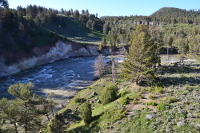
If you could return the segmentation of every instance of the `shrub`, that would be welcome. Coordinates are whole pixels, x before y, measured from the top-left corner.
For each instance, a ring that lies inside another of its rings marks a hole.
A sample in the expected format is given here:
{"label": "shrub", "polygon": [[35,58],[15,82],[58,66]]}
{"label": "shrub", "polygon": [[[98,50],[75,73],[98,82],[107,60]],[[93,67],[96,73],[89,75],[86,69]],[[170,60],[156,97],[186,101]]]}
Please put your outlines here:
{"label": "shrub", "polygon": [[109,84],[105,87],[104,88],[100,96],[100,99],[103,105],[107,104],[113,101],[117,98],[117,86],[115,84],[111,83]]}
{"label": "shrub", "polygon": [[163,87],[151,87],[151,89],[152,93],[157,94],[162,94],[164,92]]}
{"label": "shrub", "polygon": [[158,104],[156,108],[160,111],[162,111],[166,110],[166,106],[168,105],[164,102],[162,102]]}
{"label": "shrub", "polygon": [[117,120],[121,120],[127,112],[128,111],[121,109],[123,108],[112,107],[114,108],[111,108],[107,110],[100,116],[100,120],[103,121],[116,122]]}
{"label": "shrub", "polygon": [[170,96],[171,97],[167,97],[166,100],[168,103],[173,103],[178,101],[177,98]]}
{"label": "shrub", "polygon": [[150,99],[154,100],[158,98],[156,96],[152,94],[153,95],[149,95],[149,99]]}
{"label": "shrub", "polygon": [[146,103],[146,105],[157,106],[157,103],[154,101],[150,101]]}
{"label": "shrub", "polygon": [[82,103],[86,101],[84,98],[76,98],[74,99],[75,103]]}
{"label": "shrub", "polygon": [[127,97],[122,97],[120,101],[121,104],[124,105],[128,104],[129,100],[129,97],[125,96]]}
{"label": "shrub", "polygon": [[82,114],[81,117],[83,120],[85,124],[89,124],[92,120],[92,111],[91,106],[88,101],[84,103],[83,108]]}
{"label": "shrub", "polygon": [[130,97],[130,99],[134,100],[132,101],[137,101],[141,98],[142,98],[141,94],[137,92],[133,92]]}

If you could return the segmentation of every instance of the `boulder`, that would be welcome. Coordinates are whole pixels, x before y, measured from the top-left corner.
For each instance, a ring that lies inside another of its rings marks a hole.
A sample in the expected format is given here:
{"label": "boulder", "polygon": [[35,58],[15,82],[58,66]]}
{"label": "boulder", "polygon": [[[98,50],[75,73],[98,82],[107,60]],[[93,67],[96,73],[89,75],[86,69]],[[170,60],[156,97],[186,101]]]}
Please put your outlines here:
{"label": "boulder", "polygon": [[147,114],[145,118],[148,120],[152,119],[153,117],[154,119],[154,116],[149,114]]}

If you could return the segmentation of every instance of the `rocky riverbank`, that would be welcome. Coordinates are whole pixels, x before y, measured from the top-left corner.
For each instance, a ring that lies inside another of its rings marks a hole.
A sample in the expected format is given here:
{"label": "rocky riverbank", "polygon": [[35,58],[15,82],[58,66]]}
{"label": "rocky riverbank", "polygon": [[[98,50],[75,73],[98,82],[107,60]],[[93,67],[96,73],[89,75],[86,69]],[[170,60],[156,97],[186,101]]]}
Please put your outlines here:
{"label": "rocky riverbank", "polygon": [[[0,78],[3,77],[10,75],[12,75],[35,67],[38,66],[50,63],[52,63],[59,60],[66,59],[70,57],[74,57],[93,56],[99,55],[101,53],[104,55],[116,54],[109,48],[104,48],[100,51],[98,50],[98,46],[89,44],[84,46],[80,44],[72,42],[65,42],[59,41],[57,42],[56,42],[55,46],[41,48],[37,47],[33,49],[30,53],[31,53],[32,57],[21,60],[19,63],[11,64],[13,65],[7,66],[4,62],[6,61],[5,60],[2,56],[0,59]],[[122,50],[121,50],[122,52],[124,51]]]}

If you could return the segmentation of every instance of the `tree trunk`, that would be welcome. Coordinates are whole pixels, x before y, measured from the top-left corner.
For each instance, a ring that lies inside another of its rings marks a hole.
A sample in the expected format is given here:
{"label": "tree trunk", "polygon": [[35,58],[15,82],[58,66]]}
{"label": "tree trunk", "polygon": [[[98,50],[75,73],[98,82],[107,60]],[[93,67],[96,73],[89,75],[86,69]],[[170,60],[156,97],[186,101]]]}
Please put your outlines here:
{"label": "tree trunk", "polygon": [[46,114],[48,121],[50,121],[50,119],[48,113]]}
{"label": "tree trunk", "polygon": [[15,132],[18,133],[17,124],[18,123],[14,123]]}

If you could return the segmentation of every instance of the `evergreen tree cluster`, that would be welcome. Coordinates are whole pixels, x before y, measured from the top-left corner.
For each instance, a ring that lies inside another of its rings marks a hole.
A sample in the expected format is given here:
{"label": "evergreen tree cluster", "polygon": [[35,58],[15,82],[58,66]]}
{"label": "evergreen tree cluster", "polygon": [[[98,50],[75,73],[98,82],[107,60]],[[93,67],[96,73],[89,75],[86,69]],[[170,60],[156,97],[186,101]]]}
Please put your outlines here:
{"label": "evergreen tree cluster", "polygon": [[[118,47],[122,45],[127,45],[131,38],[132,33],[135,31],[137,25],[144,24],[144,25],[148,25],[152,27],[157,27],[153,30],[155,31],[155,29],[162,34],[159,36],[159,40],[165,40],[166,42],[166,38],[164,39],[164,36],[169,36],[170,33],[174,40],[176,40],[177,36],[180,37],[180,34],[184,33],[185,34],[181,36],[187,36],[187,31],[185,31],[184,26],[182,27],[174,28],[176,25],[185,24],[189,24],[190,26],[189,31],[191,35],[192,30],[195,30],[195,28],[192,27],[196,27],[196,32],[197,30],[198,32],[200,21],[200,11],[198,10],[191,10],[187,11],[182,9],[165,7],[166,8],[162,8],[156,12],[149,16],[137,16],[139,15],[131,16],[109,16],[101,17],[100,19],[105,22],[104,23],[103,28],[103,33],[107,35],[107,39],[106,37],[102,38],[101,47],[104,46],[108,45],[114,47]],[[169,25],[173,25],[174,27],[169,29],[168,30],[166,35],[166,28],[160,28],[163,27],[167,26]],[[197,35],[198,33],[193,32],[193,34]],[[175,36],[173,35],[171,34],[175,34]]]}
{"label": "evergreen tree cluster", "polygon": [[35,86],[30,82],[27,84],[20,83],[12,85],[8,88],[8,92],[15,97],[15,99],[9,100],[6,98],[2,98],[0,101],[0,121],[1,119],[0,126],[0,131],[3,132],[14,132],[18,133],[19,131],[24,132],[36,132],[42,128],[43,127],[42,122],[41,116],[46,115],[48,120],[50,121],[49,116],[52,114],[49,112],[52,112],[55,105],[55,102],[54,102],[50,99],[43,98],[37,95],[32,93],[31,89]]}
{"label": "evergreen tree cluster", "polygon": [[28,5],[26,8],[19,6],[15,9],[11,9],[9,8],[7,0],[1,0],[0,3],[1,4],[0,9],[0,54],[3,54],[6,59],[6,64],[9,65],[18,61],[23,58],[29,58],[31,50],[35,47],[39,47],[49,45],[54,45],[56,41],[61,40],[65,41],[67,40],[65,36],[60,36],[54,29],[53,32],[45,31],[41,27],[47,27],[51,25],[56,25],[59,27],[67,27],[68,23],[76,22],[87,31],[87,28],[94,30],[102,31],[103,23],[98,17],[93,14],[89,14],[89,10],[82,10],[82,14],[77,10],[73,11],[72,9],[68,11],[63,9],[60,11],[51,8],[47,8],[40,6],[32,5]]}
{"label": "evergreen tree cluster", "polygon": [[158,47],[151,37],[149,29],[150,28],[146,25],[138,25],[134,33],[130,42],[130,45],[129,50],[126,55],[126,58],[123,63],[123,69],[121,75],[123,77],[132,81],[136,82],[136,84],[143,84],[152,85],[154,81],[155,78],[156,80],[155,71],[156,65],[160,63],[160,59],[157,52],[156,51]]}

